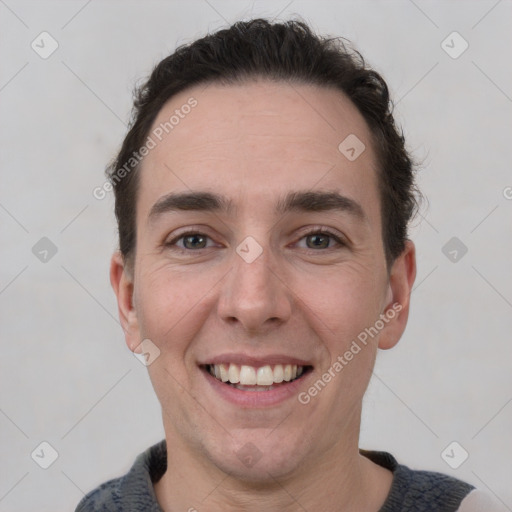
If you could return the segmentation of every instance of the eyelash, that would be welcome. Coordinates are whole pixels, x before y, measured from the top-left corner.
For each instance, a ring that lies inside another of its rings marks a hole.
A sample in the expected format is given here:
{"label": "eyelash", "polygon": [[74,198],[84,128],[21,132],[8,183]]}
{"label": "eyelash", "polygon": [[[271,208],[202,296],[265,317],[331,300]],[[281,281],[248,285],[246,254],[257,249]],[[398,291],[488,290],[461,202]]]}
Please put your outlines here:
{"label": "eyelash", "polygon": [[[192,235],[197,235],[211,239],[207,234],[194,230],[190,230],[180,234],[170,241],[165,243],[164,246],[183,253],[198,252],[204,249],[208,249],[208,247],[197,249],[190,249],[174,246],[178,241]],[[347,243],[338,235],[326,228],[314,228],[302,234],[299,240],[314,235],[320,235],[327,236],[334,240],[339,248],[347,247]],[[319,249],[312,249],[308,248],[307,251],[318,253]],[[322,250],[324,251],[336,249],[336,246],[332,247],[328,247]]]}

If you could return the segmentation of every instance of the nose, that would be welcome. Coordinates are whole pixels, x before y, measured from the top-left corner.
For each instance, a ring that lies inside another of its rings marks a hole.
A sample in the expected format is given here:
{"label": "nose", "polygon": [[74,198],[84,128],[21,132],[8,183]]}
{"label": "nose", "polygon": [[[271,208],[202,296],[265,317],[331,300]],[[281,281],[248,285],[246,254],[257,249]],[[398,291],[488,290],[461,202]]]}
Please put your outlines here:
{"label": "nose", "polygon": [[269,330],[283,324],[290,318],[293,301],[293,294],[286,282],[286,277],[270,253],[269,249],[265,248],[261,254],[253,261],[249,262],[243,259],[238,253],[234,252],[231,270],[223,281],[218,304],[218,314],[223,321],[232,324],[239,324],[246,332],[254,334],[263,334]]}

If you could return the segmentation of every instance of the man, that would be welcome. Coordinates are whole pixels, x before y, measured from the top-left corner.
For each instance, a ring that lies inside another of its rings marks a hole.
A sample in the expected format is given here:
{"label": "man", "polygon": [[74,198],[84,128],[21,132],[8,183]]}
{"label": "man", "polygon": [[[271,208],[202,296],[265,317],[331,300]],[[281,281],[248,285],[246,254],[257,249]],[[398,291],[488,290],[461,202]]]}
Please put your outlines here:
{"label": "man", "polygon": [[77,511],[109,510],[200,511],[256,510],[363,511],[474,510],[481,495],[471,485],[439,473],[412,471],[384,452],[371,452],[358,449],[362,400],[371,375],[377,350],[394,347],[405,329],[416,270],[414,245],[407,237],[407,225],[417,205],[412,163],[392,117],[386,83],[339,41],[318,38],[301,22],[273,24],[261,19],[239,23],[181,48],[158,65],[136,98],[133,124],[108,175],[115,190],[120,249],[112,258],[111,278],[128,347],[145,355],[152,384],[162,406],[165,440],[141,454],[127,475],[104,484],[83,499]]}

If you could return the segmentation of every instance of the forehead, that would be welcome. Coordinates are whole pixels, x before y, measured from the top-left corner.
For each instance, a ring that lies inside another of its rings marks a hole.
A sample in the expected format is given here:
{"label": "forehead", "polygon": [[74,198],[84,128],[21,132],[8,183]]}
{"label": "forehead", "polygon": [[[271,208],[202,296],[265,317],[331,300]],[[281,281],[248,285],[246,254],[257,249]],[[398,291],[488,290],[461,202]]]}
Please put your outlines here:
{"label": "forehead", "polygon": [[[227,196],[240,197],[247,203],[253,198],[270,201],[271,196],[282,197],[282,190],[319,188],[338,191],[347,195],[370,198],[375,203],[377,191],[375,158],[369,130],[363,118],[351,101],[338,91],[319,86],[263,81],[256,81],[238,85],[209,84],[190,88],[173,97],[160,111],[149,134],[156,144],[143,161],[140,185],[138,214],[147,216],[150,206],[161,196],[174,191],[205,190],[218,191]],[[354,160],[354,152],[359,153],[364,148],[363,152]],[[369,209],[375,209],[375,204],[369,204]]]}

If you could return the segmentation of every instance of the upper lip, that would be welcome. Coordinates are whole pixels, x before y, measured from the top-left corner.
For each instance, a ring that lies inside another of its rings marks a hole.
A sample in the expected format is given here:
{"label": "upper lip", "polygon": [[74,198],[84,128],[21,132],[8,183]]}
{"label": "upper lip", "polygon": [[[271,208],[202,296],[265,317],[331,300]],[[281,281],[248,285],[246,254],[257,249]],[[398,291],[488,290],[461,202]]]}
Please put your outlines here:
{"label": "upper lip", "polygon": [[199,363],[201,365],[207,365],[226,364],[230,363],[249,366],[258,367],[269,365],[275,365],[280,364],[284,365],[311,366],[311,363],[305,360],[290,356],[281,354],[272,354],[261,356],[255,356],[239,353],[224,353],[205,360]]}

